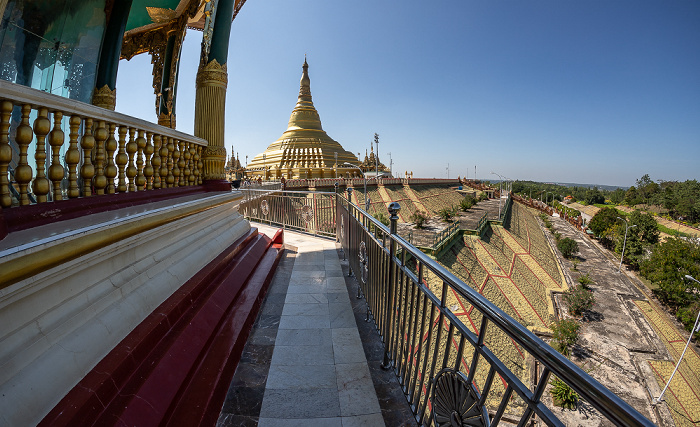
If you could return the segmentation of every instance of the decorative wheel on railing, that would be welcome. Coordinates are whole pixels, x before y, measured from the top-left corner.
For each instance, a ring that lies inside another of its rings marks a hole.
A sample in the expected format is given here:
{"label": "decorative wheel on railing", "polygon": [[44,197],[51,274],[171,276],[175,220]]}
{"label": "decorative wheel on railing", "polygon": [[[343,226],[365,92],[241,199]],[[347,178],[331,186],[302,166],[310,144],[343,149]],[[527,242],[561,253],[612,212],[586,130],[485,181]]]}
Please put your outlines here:
{"label": "decorative wheel on railing", "polygon": [[341,238],[344,238],[344,214],[341,214],[340,229],[340,234]]}
{"label": "decorative wheel on railing", "polygon": [[262,200],[261,203],[261,211],[263,215],[267,216],[269,213],[269,204],[267,200]]}
{"label": "decorative wheel on railing", "polygon": [[434,422],[439,426],[489,426],[488,416],[486,408],[479,405],[480,395],[471,384],[467,383],[467,377],[462,373],[449,368],[441,370],[434,379],[433,395],[431,399]]}
{"label": "decorative wheel on railing", "polygon": [[256,217],[257,215],[257,208],[251,208],[252,212],[252,215]]}
{"label": "decorative wheel on railing", "polygon": [[311,206],[310,205],[306,205],[302,207],[301,212],[302,218],[307,224],[311,222],[313,218],[313,210]]}
{"label": "decorative wheel on railing", "polygon": [[368,274],[368,256],[366,248],[366,244],[363,240],[360,244],[359,251],[358,255],[360,263],[360,278],[363,284],[367,284]]}

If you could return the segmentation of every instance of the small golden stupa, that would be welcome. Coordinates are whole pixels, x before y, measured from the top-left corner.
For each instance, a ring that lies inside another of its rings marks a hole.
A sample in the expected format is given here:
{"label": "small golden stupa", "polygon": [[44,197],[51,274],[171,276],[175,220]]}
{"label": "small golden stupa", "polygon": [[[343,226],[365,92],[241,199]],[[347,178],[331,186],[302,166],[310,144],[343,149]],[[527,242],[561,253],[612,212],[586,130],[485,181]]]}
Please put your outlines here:
{"label": "small golden stupa", "polygon": [[354,176],[360,174],[356,168],[342,165],[347,162],[356,165],[361,164],[356,156],[343,148],[340,144],[328,136],[322,127],[319,115],[313,104],[310,89],[310,81],[308,73],[308,64],[305,58],[300,85],[300,90],[297,103],[291,114],[286,131],[262,153],[256,155],[248,165],[246,170],[248,177],[268,179],[281,179],[330,178]]}

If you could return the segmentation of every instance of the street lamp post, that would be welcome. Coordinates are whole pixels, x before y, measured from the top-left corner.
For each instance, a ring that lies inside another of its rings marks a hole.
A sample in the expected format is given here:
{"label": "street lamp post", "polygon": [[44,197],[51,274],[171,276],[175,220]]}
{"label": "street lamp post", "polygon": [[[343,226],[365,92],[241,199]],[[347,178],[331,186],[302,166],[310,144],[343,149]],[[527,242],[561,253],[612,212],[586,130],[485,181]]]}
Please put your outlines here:
{"label": "street lamp post", "polygon": [[375,164],[375,168],[376,172],[375,179],[378,179],[378,163],[379,147],[378,149],[379,141],[378,134],[375,133],[374,140],[374,141],[376,145],[376,149]]}
{"label": "street lamp post", "polygon": [[393,177],[393,161],[391,157],[391,152],[388,152],[388,156],[390,157],[390,177]]}
{"label": "street lamp post", "polygon": [[364,179],[364,189],[365,207],[365,211],[369,211],[369,199],[367,193],[367,181],[366,177],[361,169],[357,166],[347,162],[346,162],[342,165],[348,167],[352,167],[358,169],[362,175]]}
{"label": "street lamp post", "polygon": [[499,183],[499,218],[501,217],[501,213],[502,193],[502,185],[503,179],[504,177],[492,171],[491,174],[493,174],[499,176],[500,180]]}
{"label": "street lamp post", "polygon": [[[654,403],[659,403],[670,384],[686,352],[694,333],[700,331],[700,311],[699,311],[693,328],[690,332],[689,338],[683,351],[672,373],[660,395],[655,401]],[[697,283],[700,284],[700,281],[689,275],[685,275],[684,277]]]}
{"label": "street lamp post", "polygon": [[266,155],[267,154],[263,153],[263,181],[265,181],[267,179],[266,174]]}
{"label": "street lamp post", "polygon": [[618,273],[621,273],[621,265],[623,261],[626,244],[627,234],[629,228],[633,228],[637,226],[638,225],[635,225],[629,226],[627,220],[622,218],[618,216],[617,219],[623,220],[625,223],[626,228],[625,229],[625,235],[623,243],[623,248],[621,257],[618,270]]}

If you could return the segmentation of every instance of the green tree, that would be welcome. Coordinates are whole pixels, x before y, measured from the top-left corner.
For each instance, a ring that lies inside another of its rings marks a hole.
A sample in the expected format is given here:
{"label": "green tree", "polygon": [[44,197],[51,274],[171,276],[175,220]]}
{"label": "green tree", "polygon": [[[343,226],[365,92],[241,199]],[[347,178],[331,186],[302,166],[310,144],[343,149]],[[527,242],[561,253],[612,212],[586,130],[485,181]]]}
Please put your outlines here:
{"label": "green tree", "polygon": [[629,206],[633,206],[641,203],[643,200],[638,193],[637,189],[635,186],[631,186],[627,191],[624,198],[624,203]]}
{"label": "green tree", "polygon": [[685,279],[685,274],[696,278],[700,277],[700,245],[680,238],[671,238],[657,245],[649,258],[641,263],[640,271],[643,276],[659,286],[654,291],[655,295],[662,301],[676,310],[688,306],[700,298],[700,286],[696,282]]}
{"label": "green tree", "polygon": [[625,196],[625,190],[621,188],[619,188],[609,193],[608,196],[610,200],[613,204],[617,205],[623,201]]}
{"label": "green tree", "polygon": [[655,218],[651,214],[635,210],[629,217],[630,226],[635,225],[635,229],[630,229],[630,233],[634,232],[637,238],[643,243],[654,244],[658,242],[660,233],[658,228],[658,224]]}
{"label": "green tree", "polygon": [[596,236],[601,237],[612,227],[616,224],[617,218],[621,214],[614,208],[610,207],[606,207],[597,212],[590,221],[588,225],[589,228]]}

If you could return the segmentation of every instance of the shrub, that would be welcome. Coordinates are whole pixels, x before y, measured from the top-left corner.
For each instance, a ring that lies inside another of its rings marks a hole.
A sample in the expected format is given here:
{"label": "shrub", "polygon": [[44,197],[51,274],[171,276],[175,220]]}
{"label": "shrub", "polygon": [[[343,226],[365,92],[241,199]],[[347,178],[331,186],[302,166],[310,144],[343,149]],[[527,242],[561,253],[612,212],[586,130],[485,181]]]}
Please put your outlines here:
{"label": "shrub", "polygon": [[550,326],[553,332],[553,347],[565,356],[569,356],[569,348],[574,345],[578,341],[580,325],[578,322],[572,319],[564,319],[554,323]]}
{"label": "shrub", "polygon": [[570,314],[576,316],[580,316],[584,311],[588,310],[593,306],[595,299],[593,292],[582,285],[576,285],[562,296],[566,304]]}
{"label": "shrub", "polygon": [[421,229],[425,227],[424,226],[425,221],[429,218],[425,214],[419,211],[416,211],[415,213],[410,216],[409,220],[415,223],[417,228]]}
{"label": "shrub", "polygon": [[471,208],[475,204],[475,200],[471,197],[467,196],[460,201],[460,208],[462,211],[466,211]]}
{"label": "shrub", "polygon": [[569,386],[557,377],[555,377],[550,383],[552,386],[551,393],[555,405],[560,406],[564,409],[575,409],[579,399],[579,395]]}
{"label": "shrub", "polygon": [[561,233],[555,231],[553,234],[556,241],[559,242],[561,239]]}
{"label": "shrub", "polygon": [[578,271],[578,266],[580,262],[578,259],[573,259],[572,262],[572,270],[574,271]]}
{"label": "shrub", "polygon": [[580,276],[577,280],[584,288],[588,289],[590,284],[594,283],[587,272],[585,275]]}
{"label": "shrub", "polygon": [[454,207],[440,209],[437,213],[444,221],[448,221],[451,220],[454,215],[455,215],[456,211],[455,207],[453,206]]}
{"label": "shrub", "polygon": [[569,258],[575,253],[578,252],[578,245],[576,241],[572,239],[567,237],[562,239],[558,241],[557,246],[560,251],[564,257]]}

